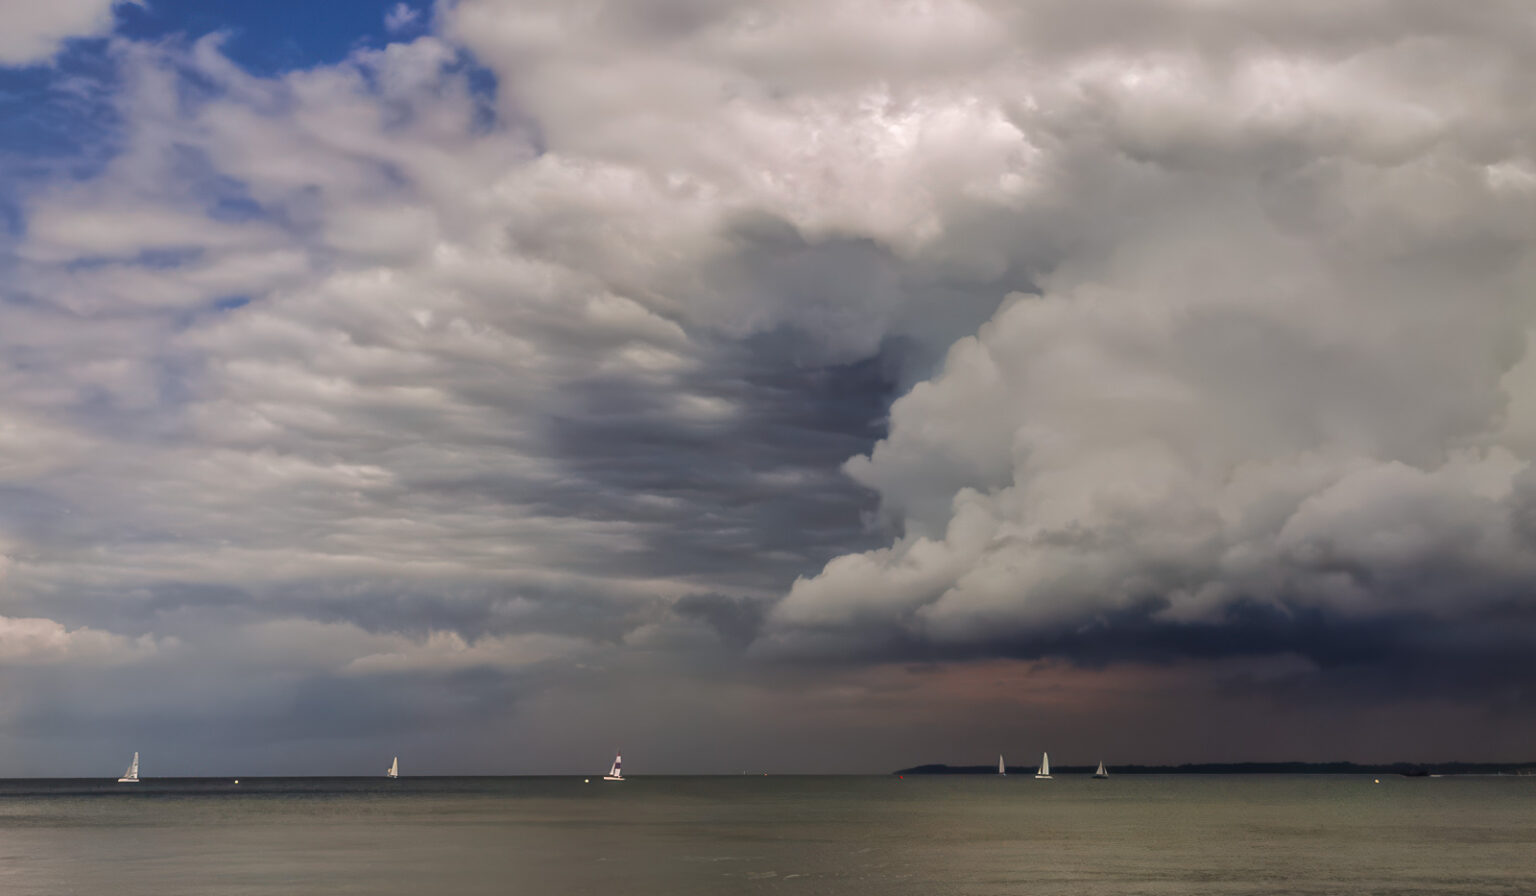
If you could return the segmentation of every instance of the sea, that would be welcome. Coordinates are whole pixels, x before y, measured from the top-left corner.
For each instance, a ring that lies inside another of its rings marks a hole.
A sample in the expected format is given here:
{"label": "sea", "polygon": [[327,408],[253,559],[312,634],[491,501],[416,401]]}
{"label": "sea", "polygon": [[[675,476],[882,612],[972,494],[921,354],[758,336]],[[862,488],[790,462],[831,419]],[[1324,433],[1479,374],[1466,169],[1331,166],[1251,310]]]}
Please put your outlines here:
{"label": "sea", "polygon": [[1183,896],[1187,894],[1536,894],[1536,777],[1377,778],[1339,775],[1121,775],[1098,781],[1076,774],[1039,782],[1031,776],[740,776],[710,777],[634,776],[618,784],[577,777],[156,779],[129,786],[101,780],[0,780],[0,894],[7,896],[275,896],[279,894],[528,894],[532,896],[691,896],[695,894],[848,894],[856,896],[1035,894]]}

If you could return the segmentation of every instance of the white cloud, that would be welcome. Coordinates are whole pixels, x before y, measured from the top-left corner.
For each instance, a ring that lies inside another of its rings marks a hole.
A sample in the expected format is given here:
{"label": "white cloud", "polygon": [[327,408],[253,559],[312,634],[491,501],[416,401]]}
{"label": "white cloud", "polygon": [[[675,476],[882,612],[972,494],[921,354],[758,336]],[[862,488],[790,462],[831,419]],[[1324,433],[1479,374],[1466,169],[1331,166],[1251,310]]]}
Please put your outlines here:
{"label": "white cloud", "polygon": [[579,639],[543,634],[516,635],[470,641],[452,632],[432,632],[421,642],[397,644],[392,650],[362,656],[348,663],[345,670],[348,674],[365,675],[413,672],[443,672],[480,668],[515,670],[555,660],[566,660],[591,650],[591,645]]}
{"label": "white cloud", "polygon": [[0,483],[17,484],[29,482],[46,473],[76,463],[91,450],[91,439],[65,427],[16,414],[0,422]]}
{"label": "white cloud", "polygon": [[86,627],[70,629],[52,619],[0,617],[0,666],[12,667],[50,664],[54,663],[91,666],[114,665],[136,661],[154,655],[164,646],[151,636],[131,638]]}
{"label": "white cloud", "polygon": [[399,2],[386,13],[384,21],[386,30],[392,33],[402,32],[416,24],[421,19],[421,11],[403,2]]}
{"label": "white cloud", "polygon": [[0,5],[0,16],[5,24],[0,30],[0,65],[23,66],[47,62],[61,49],[64,42],[70,38],[99,36],[108,32],[113,24],[113,6],[138,0],[55,0],[39,3],[28,0],[5,0]]}

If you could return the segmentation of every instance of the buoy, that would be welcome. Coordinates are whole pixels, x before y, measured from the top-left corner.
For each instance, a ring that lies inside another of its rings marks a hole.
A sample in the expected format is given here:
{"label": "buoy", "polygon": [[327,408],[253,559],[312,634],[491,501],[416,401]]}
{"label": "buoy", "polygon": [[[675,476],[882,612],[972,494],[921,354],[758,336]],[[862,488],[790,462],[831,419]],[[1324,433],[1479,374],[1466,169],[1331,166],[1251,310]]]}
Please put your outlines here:
{"label": "buoy", "polygon": [[234,783],[236,784],[239,784],[239,779],[234,779]]}
{"label": "buoy", "polygon": [[1374,783],[1376,784],[1380,784],[1380,780],[1378,779],[1374,779]]}
{"label": "buoy", "polygon": [[590,779],[584,779],[584,783],[590,783]]}

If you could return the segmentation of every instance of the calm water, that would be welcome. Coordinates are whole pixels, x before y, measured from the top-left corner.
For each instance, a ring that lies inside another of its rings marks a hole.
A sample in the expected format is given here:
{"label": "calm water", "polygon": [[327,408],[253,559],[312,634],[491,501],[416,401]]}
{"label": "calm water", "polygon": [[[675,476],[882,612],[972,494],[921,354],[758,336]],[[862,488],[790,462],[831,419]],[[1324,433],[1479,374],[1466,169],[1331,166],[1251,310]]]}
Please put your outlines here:
{"label": "calm water", "polygon": [[712,894],[1526,894],[1536,892],[1536,777],[1411,779],[1332,776],[1118,776],[1102,783],[1071,775],[1044,782],[1019,776],[947,778],[841,777],[635,778],[617,785],[571,778],[275,779],[148,780],[136,786],[97,781],[0,781],[0,894],[258,896],[273,894],[589,894],[628,896]]}

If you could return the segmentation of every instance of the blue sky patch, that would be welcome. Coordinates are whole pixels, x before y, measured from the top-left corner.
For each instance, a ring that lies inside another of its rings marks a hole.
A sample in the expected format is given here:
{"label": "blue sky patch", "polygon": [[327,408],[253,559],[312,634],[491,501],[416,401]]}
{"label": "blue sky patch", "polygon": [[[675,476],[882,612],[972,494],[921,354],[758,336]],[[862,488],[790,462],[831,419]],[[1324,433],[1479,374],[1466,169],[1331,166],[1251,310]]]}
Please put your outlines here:
{"label": "blue sky patch", "polygon": [[386,17],[399,5],[398,0],[332,0],[317,3],[310,0],[266,0],[257,4],[244,0],[154,0],[145,7],[127,6],[119,8],[119,35],[135,39],[158,39],[177,34],[195,37],[219,30],[229,34],[222,51],[252,74],[266,76],[338,62],[356,49],[386,44],[394,37],[413,37],[431,14],[419,4],[404,4],[417,13],[411,24],[392,35],[386,28]]}

